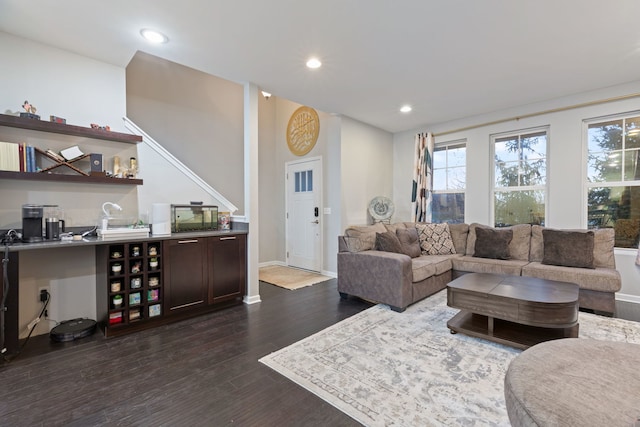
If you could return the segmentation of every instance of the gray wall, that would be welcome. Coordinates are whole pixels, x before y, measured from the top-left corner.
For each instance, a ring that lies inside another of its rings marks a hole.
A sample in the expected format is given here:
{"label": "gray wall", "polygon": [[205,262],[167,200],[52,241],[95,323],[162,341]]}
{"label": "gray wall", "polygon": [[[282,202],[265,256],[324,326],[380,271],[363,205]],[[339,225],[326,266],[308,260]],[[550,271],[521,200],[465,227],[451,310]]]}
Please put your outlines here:
{"label": "gray wall", "polygon": [[[137,52],[126,69],[126,97],[128,117],[171,153],[238,208],[234,215],[244,215],[243,125],[243,86],[142,52]],[[180,200],[180,195],[177,191],[173,203],[188,203],[190,200]]]}

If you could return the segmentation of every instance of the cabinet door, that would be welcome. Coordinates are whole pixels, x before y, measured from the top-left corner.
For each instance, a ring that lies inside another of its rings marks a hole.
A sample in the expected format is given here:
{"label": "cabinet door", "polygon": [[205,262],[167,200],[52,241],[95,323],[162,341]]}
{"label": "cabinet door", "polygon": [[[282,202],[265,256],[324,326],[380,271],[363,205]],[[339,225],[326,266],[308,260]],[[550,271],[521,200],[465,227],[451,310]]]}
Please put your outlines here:
{"label": "cabinet door", "polygon": [[207,265],[206,261],[207,253],[206,239],[177,239],[163,241],[164,259],[164,278],[166,299],[165,304],[165,314],[172,314],[207,305]]}
{"label": "cabinet door", "polygon": [[209,238],[209,303],[212,304],[233,299],[240,298],[245,294],[246,282],[246,235],[236,235],[232,236],[218,236]]}

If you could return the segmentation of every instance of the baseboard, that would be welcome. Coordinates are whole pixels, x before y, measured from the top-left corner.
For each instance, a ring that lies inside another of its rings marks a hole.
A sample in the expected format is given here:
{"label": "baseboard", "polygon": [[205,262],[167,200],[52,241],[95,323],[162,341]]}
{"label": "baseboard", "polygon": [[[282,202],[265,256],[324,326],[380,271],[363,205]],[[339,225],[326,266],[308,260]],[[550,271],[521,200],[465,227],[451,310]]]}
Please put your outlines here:
{"label": "baseboard", "polygon": [[286,263],[285,263],[281,261],[269,261],[267,262],[263,262],[258,264],[259,269],[260,268],[262,267],[273,266],[286,266]]}
{"label": "baseboard", "polygon": [[616,301],[621,301],[640,304],[640,296],[627,294],[616,293],[615,297]]}
{"label": "baseboard", "polygon": [[257,296],[248,297],[250,296],[244,296],[243,301],[244,304],[249,304],[247,305],[258,303],[262,302],[261,301],[261,299],[259,295],[255,295]]}

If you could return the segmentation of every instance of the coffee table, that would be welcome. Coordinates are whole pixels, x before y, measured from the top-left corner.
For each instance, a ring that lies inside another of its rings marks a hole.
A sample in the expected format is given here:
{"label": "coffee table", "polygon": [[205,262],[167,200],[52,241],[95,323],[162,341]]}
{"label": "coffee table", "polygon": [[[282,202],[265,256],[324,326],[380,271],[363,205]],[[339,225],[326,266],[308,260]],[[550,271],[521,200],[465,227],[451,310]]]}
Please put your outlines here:
{"label": "coffee table", "polygon": [[578,321],[579,297],[579,288],[577,284],[520,276],[509,276],[486,273],[468,273],[450,282],[447,288],[447,305],[462,310],[446,323],[452,334],[458,332],[522,349],[525,349],[541,342],[559,338],[578,337],[579,327]]}

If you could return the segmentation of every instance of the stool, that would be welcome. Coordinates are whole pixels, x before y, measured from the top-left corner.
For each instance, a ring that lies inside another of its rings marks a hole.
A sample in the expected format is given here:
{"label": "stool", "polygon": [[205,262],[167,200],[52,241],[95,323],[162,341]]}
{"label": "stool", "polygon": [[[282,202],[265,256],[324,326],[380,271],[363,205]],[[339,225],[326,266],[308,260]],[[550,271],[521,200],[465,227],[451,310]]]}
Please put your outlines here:
{"label": "stool", "polygon": [[568,338],[545,342],[531,347],[512,360],[505,376],[504,389],[507,411],[512,426],[631,426],[640,418],[640,344],[573,338]]}

